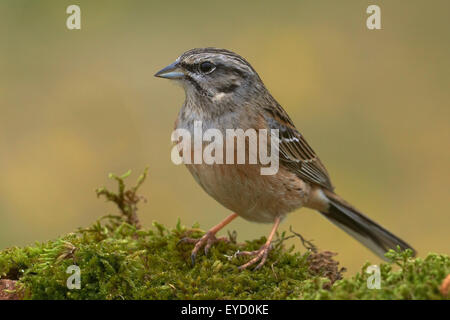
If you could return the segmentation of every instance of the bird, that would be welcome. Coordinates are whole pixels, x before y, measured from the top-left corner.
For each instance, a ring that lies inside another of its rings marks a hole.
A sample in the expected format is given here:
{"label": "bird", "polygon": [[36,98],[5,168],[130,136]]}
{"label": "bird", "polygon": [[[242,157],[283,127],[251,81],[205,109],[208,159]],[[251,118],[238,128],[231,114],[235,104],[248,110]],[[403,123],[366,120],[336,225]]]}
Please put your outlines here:
{"label": "bird", "polygon": [[279,168],[275,174],[261,175],[261,168],[265,167],[259,159],[257,163],[248,163],[248,159],[243,163],[185,163],[186,167],[200,186],[213,198],[233,213],[213,227],[199,239],[185,238],[181,241],[195,244],[191,254],[192,265],[202,247],[207,255],[212,245],[219,241],[226,241],[226,237],[216,238],[217,233],[237,217],[241,217],[249,221],[263,223],[272,223],[273,226],[267,240],[257,251],[240,251],[239,255],[251,257],[238,269],[243,270],[252,266],[256,271],[264,265],[272,248],[271,243],[282,220],[290,213],[303,207],[315,210],[383,259],[387,260],[384,254],[391,249],[412,250],[415,256],[416,251],[407,243],[372,220],[337,194],[325,166],[297,128],[287,113],[271,94],[253,67],[241,56],[229,50],[211,47],[191,49],[183,53],[172,63],[156,73],[155,77],[170,79],[181,85],[185,92],[185,99],[175,122],[175,129],[182,129],[195,135],[195,124],[200,122],[202,130],[213,129],[225,134],[227,129],[258,130],[267,130],[278,133],[276,137],[278,145],[273,151],[278,151]]}

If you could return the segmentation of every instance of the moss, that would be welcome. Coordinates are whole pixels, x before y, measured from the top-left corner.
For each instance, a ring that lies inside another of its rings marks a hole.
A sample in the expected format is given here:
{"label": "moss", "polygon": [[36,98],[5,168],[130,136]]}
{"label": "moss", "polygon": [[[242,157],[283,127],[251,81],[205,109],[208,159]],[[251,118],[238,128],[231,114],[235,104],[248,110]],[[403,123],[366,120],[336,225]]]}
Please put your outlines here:
{"label": "moss", "polygon": [[[246,262],[246,257],[235,257],[234,253],[239,250],[255,250],[265,242],[264,238],[240,244],[235,242],[236,234],[230,234],[231,242],[218,244],[211,249],[208,257],[200,254],[194,267],[190,263],[190,252],[193,245],[179,242],[184,236],[199,237],[204,233],[196,226],[187,229],[179,222],[172,230],[155,222],[151,229],[140,229],[136,214],[138,198],[135,193],[145,177],[139,179],[137,187],[126,191],[121,183],[124,177],[113,176],[119,183],[119,193],[115,194],[103,188],[102,192],[109,200],[123,203],[119,208],[122,215],[104,217],[88,228],[79,230],[55,240],[21,248],[15,247],[0,251],[0,275],[2,279],[16,280],[15,285],[21,296],[30,299],[446,299],[439,291],[440,283],[450,271],[450,259],[447,255],[431,254],[424,259],[413,259],[410,252],[389,252],[388,256],[393,262],[381,265],[381,289],[368,289],[366,283],[370,275],[364,272],[369,264],[363,266],[361,273],[347,279],[341,279],[343,270],[339,268],[332,252],[319,252],[311,245],[305,253],[295,252],[293,247],[288,248],[284,246],[285,233],[279,235],[264,267],[257,271],[246,270],[241,273],[236,267]],[[66,285],[68,267],[75,264],[81,268],[81,290],[69,290]],[[129,197],[119,197],[128,193]]]}
{"label": "moss", "polygon": [[440,290],[440,286],[444,279],[450,272],[450,259],[448,255],[430,253],[425,259],[419,258],[412,258],[412,252],[408,250],[404,252],[397,252],[392,250],[385,255],[390,258],[393,263],[381,264],[380,268],[381,284],[380,289],[367,289],[367,282],[371,274],[364,272],[370,264],[368,262],[362,267],[361,272],[350,278],[336,281],[330,290],[320,290],[316,292],[307,292],[304,296],[305,299],[381,299],[385,300],[390,299],[450,299],[448,295],[444,295]]}
{"label": "moss", "polygon": [[[124,221],[112,228],[109,222],[105,224],[97,223],[92,227],[63,237],[57,240],[24,248],[11,248],[0,253],[0,274],[4,277],[16,277],[24,286],[29,298],[38,299],[225,299],[256,299],[271,298],[275,299],[294,298],[300,295],[302,282],[312,276],[308,268],[307,255],[285,251],[281,245],[275,247],[265,269],[259,272],[239,272],[236,267],[245,260],[239,258],[229,259],[238,249],[252,250],[260,246],[265,239],[249,242],[242,247],[234,243],[226,244],[222,243],[212,248],[208,257],[200,255],[194,268],[189,264],[192,245],[185,244],[177,245],[180,239],[189,234],[194,237],[199,237],[201,233],[198,228],[188,229],[179,224],[172,231],[156,223],[152,230],[139,230]],[[66,268],[73,264],[77,265],[81,268],[82,290],[68,290],[66,286]],[[269,267],[276,262],[273,269]]]}

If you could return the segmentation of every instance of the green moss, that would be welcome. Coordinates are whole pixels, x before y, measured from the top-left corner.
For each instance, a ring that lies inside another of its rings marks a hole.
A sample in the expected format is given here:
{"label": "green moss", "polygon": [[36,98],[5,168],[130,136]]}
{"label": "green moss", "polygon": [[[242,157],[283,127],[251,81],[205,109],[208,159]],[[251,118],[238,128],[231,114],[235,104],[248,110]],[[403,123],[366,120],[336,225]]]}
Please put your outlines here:
{"label": "green moss", "polygon": [[368,262],[362,267],[361,272],[350,278],[336,281],[329,291],[325,290],[320,290],[316,292],[308,291],[303,297],[307,299],[408,299],[448,299],[450,296],[444,297],[440,290],[440,286],[445,277],[450,273],[450,259],[448,255],[443,255],[431,253],[424,259],[418,258],[412,258],[412,252],[408,250],[404,252],[397,252],[392,250],[385,255],[390,258],[392,263],[380,265],[380,274],[381,278],[380,289],[367,289],[367,282],[371,274],[364,272],[370,264]]}
{"label": "green moss", "polygon": [[[236,267],[244,262],[245,258],[230,258],[239,249],[251,250],[257,248],[264,242],[264,238],[249,242],[242,246],[235,243],[221,243],[211,249],[209,256],[200,255],[195,266],[191,267],[189,255],[193,245],[185,244],[177,245],[179,239],[187,235],[199,237],[202,233],[179,225],[171,231],[156,223],[151,230],[139,230],[125,222],[113,221],[114,229],[109,222],[105,224],[97,223],[92,227],[63,237],[58,240],[23,248],[11,248],[0,252],[0,274],[3,278],[18,279],[23,286],[27,298],[38,299],[299,299],[443,299],[438,287],[450,270],[449,256],[433,254],[424,259],[411,259],[407,253],[390,252],[389,256],[402,267],[394,272],[392,264],[381,264],[381,290],[367,289],[367,279],[370,275],[364,272],[367,266],[363,267],[362,272],[349,279],[338,280],[327,290],[323,286],[330,281],[311,269],[313,252],[300,253],[285,249],[280,241],[274,248],[264,268],[258,271],[238,271]],[[73,263],[81,268],[81,290],[69,290],[66,286],[67,275],[66,270]]]}
{"label": "green moss", "polygon": [[[108,216],[98,221],[92,226],[64,236],[56,240],[21,248],[16,247],[0,251],[0,278],[17,280],[19,290],[29,299],[445,299],[439,291],[439,285],[450,271],[450,259],[447,255],[430,254],[426,259],[413,259],[410,252],[389,252],[388,257],[394,262],[381,265],[381,289],[368,289],[366,284],[369,276],[364,271],[368,265],[363,266],[361,273],[347,279],[340,279],[342,271],[330,252],[317,252],[312,247],[304,253],[295,252],[293,247],[285,248],[283,241],[287,234],[280,234],[264,267],[257,271],[238,271],[237,267],[249,258],[233,256],[237,250],[255,250],[265,242],[264,238],[241,244],[232,241],[213,246],[208,256],[199,255],[195,266],[190,265],[190,255],[193,245],[179,242],[184,236],[199,237],[204,233],[195,226],[187,228],[178,223],[174,229],[169,229],[155,222],[151,229],[140,229],[135,215],[138,198],[135,194],[138,188],[133,188],[132,196],[121,198],[106,190],[101,191],[112,201],[131,201],[134,208],[121,210],[122,216]],[[66,268],[75,264],[81,268],[81,290],[69,290],[66,285],[67,277]],[[125,188],[120,184],[119,193],[126,194]],[[119,181],[124,177],[112,177]],[[336,280],[331,286],[330,280]]]}
{"label": "green moss", "polygon": [[[47,243],[24,248],[11,248],[0,253],[0,273],[2,277],[18,278],[25,288],[29,298],[41,299],[202,299],[271,298],[275,299],[294,298],[301,294],[301,282],[311,277],[306,260],[307,255],[289,253],[277,245],[268,263],[268,267],[259,272],[239,272],[236,267],[245,260],[237,258],[229,260],[227,256],[231,256],[239,249],[255,249],[264,242],[264,238],[246,244],[243,248],[234,243],[226,244],[222,243],[212,248],[208,257],[200,255],[194,268],[189,264],[192,245],[186,244],[177,245],[180,239],[189,234],[197,238],[202,233],[195,229],[191,232],[179,224],[175,229],[169,230],[156,223],[153,230],[139,230],[123,221],[114,228],[109,224],[104,225],[99,222],[92,227]],[[79,265],[81,272],[82,290],[68,290],[66,286],[66,268],[73,264]],[[274,271],[269,267],[277,260]]]}

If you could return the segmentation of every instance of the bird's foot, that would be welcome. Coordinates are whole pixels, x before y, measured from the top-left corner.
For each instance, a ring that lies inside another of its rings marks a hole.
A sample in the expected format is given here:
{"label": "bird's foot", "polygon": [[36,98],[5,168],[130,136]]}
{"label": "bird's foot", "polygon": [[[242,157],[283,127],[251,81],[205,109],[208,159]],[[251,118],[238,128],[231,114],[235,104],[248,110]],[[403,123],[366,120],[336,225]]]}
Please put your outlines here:
{"label": "bird's foot", "polygon": [[213,232],[209,231],[208,232],[198,239],[192,238],[187,237],[180,239],[179,243],[191,243],[195,244],[194,248],[191,253],[191,259],[192,265],[194,265],[198,251],[203,247],[204,247],[204,252],[206,256],[212,246],[212,245],[220,241],[228,242],[230,241],[228,238],[224,237],[217,238]]}
{"label": "bird's foot", "polygon": [[259,269],[263,266],[267,259],[269,253],[272,248],[271,244],[269,243],[265,243],[260,249],[253,251],[247,251],[237,252],[236,255],[239,256],[255,256],[252,259],[243,265],[239,267],[240,272],[241,271],[253,265],[259,261],[259,264],[255,267],[254,271]]}

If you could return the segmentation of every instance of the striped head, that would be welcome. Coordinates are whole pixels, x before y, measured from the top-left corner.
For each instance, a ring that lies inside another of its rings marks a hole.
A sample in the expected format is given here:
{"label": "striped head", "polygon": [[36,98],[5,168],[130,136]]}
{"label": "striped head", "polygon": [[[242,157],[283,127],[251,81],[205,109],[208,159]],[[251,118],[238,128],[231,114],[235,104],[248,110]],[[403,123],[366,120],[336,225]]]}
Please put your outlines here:
{"label": "striped head", "polygon": [[266,90],[261,80],[256,72],[246,60],[240,56],[228,50],[215,48],[198,48],[189,50],[177,58],[175,62],[155,74],[158,77],[176,80],[182,84],[186,92],[187,100],[207,102],[208,101],[219,103],[231,103],[240,104],[245,101],[249,101],[255,94],[265,92]]}

